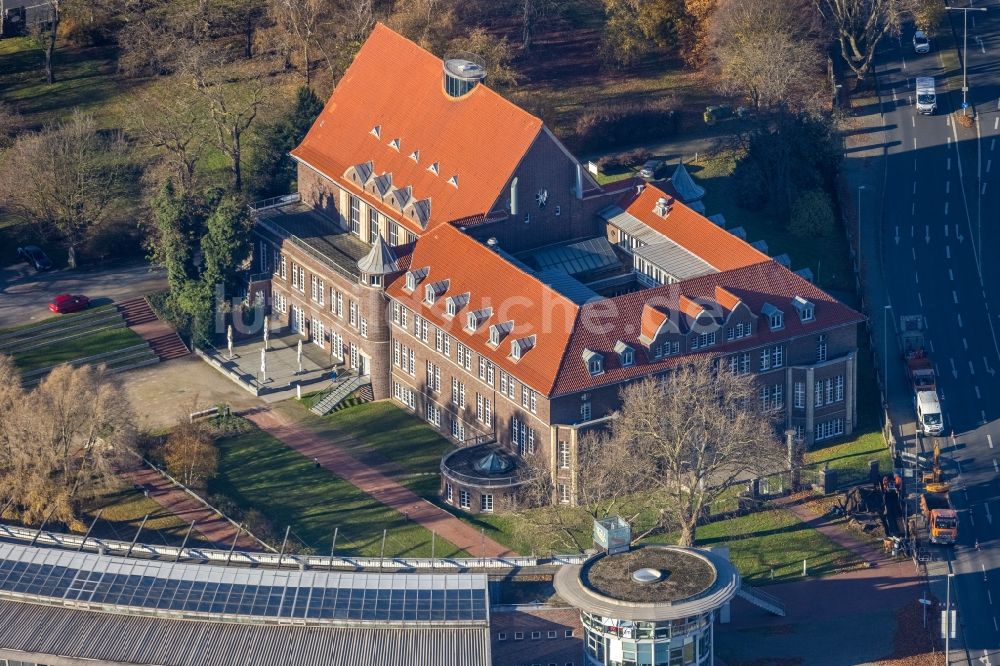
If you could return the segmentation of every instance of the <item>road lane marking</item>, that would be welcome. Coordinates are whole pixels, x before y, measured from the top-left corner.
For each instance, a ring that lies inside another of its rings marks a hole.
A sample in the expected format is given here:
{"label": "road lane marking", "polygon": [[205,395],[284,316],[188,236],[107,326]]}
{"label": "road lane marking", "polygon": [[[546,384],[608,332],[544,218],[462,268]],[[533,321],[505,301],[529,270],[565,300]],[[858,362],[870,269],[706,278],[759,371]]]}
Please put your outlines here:
{"label": "road lane marking", "polygon": [[950,246],[946,246],[946,258],[951,259]]}
{"label": "road lane marking", "polygon": [[968,350],[968,346],[967,339],[963,337],[962,340],[964,348],[964,349]]}
{"label": "road lane marking", "polygon": [[919,284],[919,272],[918,272],[914,274],[916,284]]}
{"label": "road lane marking", "polygon": [[[915,249],[916,248],[911,247],[911,251],[912,257],[915,261],[916,260]],[[998,316],[1000,316],[999,314]]]}
{"label": "road lane marking", "polygon": [[988,159],[987,162],[986,168],[986,172],[989,173],[991,168],[991,159]]}
{"label": "road lane marking", "polygon": [[972,513],[970,510],[969,514],[969,518],[970,522],[973,526],[974,528],[975,524],[974,518]]}
{"label": "road lane marking", "polygon": [[947,158],[947,170],[951,170],[951,157]]}
{"label": "road lane marking", "polygon": [[991,140],[990,149],[991,151],[994,150],[996,139],[994,138],[992,139]]}
{"label": "road lane marking", "polygon": [[913,145],[915,151],[917,147],[917,141],[915,136],[913,139]]}
{"label": "road lane marking", "polygon": [[950,363],[953,376],[957,379],[958,374],[957,369],[955,362],[953,358],[949,358],[949,363]]}
{"label": "road lane marking", "polygon": [[991,605],[993,604],[991,594],[989,589],[987,589],[987,595],[990,606]]}
{"label": "road lane marking", "polygon": [[914,128],[915,126],[915,117],[911,116],[911,124]]}
{"label": "road lane marking", "polygon": [[[915,202],[912,202],[911,205],[911,216],[915,216]],[[984,187],[985,189],[985,185],[984,183]],[[912,228],[911,226],[911,230],[912,232]]]}
{"label": "road lane marking", "polygon": [[949,279],[952,281],[954,281],[953,270],[949,268],[948,271],[949,275]]}
{"label": "road lane marking", "polygon": [[932,340],[928,340],[929,347],[932,354],[935,353],[933,342]]}
{"label": "road lane marking", "polygon": [[1000,473],[1000,465],[997,461],[995,457],[993,460],[993,464],[996,472]]}
{"label": "road lane marking", "polygon": [[975,375],[975,371],[973,362],[971,360],[968,362],[970,373],[970,375]]}
{"label": "road lane marking", "polygon": [[957,314],[957,318],[959,327],[962,327],[963,325],[961,314],[959,314],[961,313]]}
{"label": "road lane marking", "polygon": [[946,125],[950,127],[951,125],[951,119],[950,115],[948,116],[946,116]]}
{"label": "road lane marking", "polygon": [[977,399],[981,399],[981,396],[980,391],[978,385],[974,386],[974,387],[977,398]]}
{"label": "road lane marking", "polygon": [[998,625],[997,618],[995,617],[994,616],[993,621],[995,628],[996,631],[1000,632],[1000,625]]}
{"label": "road lane marking", "polygon": [[946,181],[946,194],[950,194],[950,181]]}
{"label": "road lane marking", "polygon": [[[995,123],[994,130],[997,130],[998,128],[998,124],[1000,124],[1000,118],[995,118]],[[998,100],[998,106],[1000,106],[1000,100]]]}
{"label": "road lane marking", "polygon": [[981,194],[985,194],[987,186],[987,183],[984,182],[982,185]]}
{"label": "road lane marking", "polygon": [[987,434],[987,438],[988,444],[990,449],[994,448],[993,446],[993,442],[991,434]]}
{"label": "road lane marking", "polygon": [[958,301],[957,293],[954,289],[953,291],[953,300],[957,305]]}
{"label": "road lane marking", "polygon": [[984,505],[986,513],[986,516],[989,523],[992,524],[992,516],[990,511],[989,504],[987,501]]}
{"label": "road lane marking", "polygon": [[[944,232],[946,239],[949,235],[949,225],[946,224],[944,227]],[[947,213],[947,202],[946,204],[946,215]]]}
{"label": "road lane marking", "polygon": [[921,294],[918,291],[917,295],[919,304],[921,308],[923,307],[923,303]]}

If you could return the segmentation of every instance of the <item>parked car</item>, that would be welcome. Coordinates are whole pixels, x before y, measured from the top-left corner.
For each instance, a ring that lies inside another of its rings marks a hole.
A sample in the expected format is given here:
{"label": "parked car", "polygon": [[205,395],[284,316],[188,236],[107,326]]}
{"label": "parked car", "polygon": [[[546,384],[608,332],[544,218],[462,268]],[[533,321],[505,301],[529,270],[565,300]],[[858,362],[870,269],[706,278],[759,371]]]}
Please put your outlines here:
{"label": "parked car", "polygon": [[663,164],[663,160],[657,159],[652,159],[647,161],[646,161],[639,173],[642,178],[649,179],[654,179],[657,173],[661,168]]}
{"label": "parked car", "polygon": [[917,53],[927,53],[930,49],[930,43],[926,34],[922,31],[919,30],[914,33],[912,41],[914,50]]}
{"label": "parked car", "polygon": [[47,306],[53,313],[62,314],[80,311],[86,309],[90,303],[88,296],[82,295],[61,294],[54,297]]}
{"label": "parked car", "polygon": [[38,271],[45,271],[51,269],[53,265],[51,261],[40,247],[33,245],[28,245],[17,249],[17,253],[20,258],[34,267]]}

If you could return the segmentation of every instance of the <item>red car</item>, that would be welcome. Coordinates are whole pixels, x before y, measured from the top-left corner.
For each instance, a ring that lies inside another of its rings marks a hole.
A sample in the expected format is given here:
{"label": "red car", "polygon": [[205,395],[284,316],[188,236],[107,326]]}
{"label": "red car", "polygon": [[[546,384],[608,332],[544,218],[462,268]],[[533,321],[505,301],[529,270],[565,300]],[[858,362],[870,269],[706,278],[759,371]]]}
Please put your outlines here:
{"label": "red car", "polygon": [[52,312],[60,314],[75,312],[83,310],[88,307],[90,302],[88,296],[80,295],[61,294],[54,297],[47,306]]}

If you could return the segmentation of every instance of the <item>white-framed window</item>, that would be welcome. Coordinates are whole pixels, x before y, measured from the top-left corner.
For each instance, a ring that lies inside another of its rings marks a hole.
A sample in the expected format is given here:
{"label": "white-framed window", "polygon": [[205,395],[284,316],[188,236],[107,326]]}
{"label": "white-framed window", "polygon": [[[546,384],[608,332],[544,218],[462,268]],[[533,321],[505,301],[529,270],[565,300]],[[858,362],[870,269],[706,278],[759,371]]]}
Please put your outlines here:
{"label": "white-framed window", "polygon": [[330,334],[331,350],[331,355],[339,360],[343,360],[343,337],[336,329],[331,328]]}
{"label": "white-framed window", "polygon": [[439,392],[441,382],[440,367],[430,361],[426,361],[426,381],[428,389],[434,392]]}
{"label": "white-framed window", "polygon": [[361,337],[368,338],[368,323],[366,317],[361,317],[360,320],[360,325],[359,327]]}
{"label": "white-framed window", "polygon": [[491,326],[489,332],[489,344],[495,347],[499,345],[500,341],[500,334],[499,329],[495,326]]}
{"label": "white-framed window", "polygon": [[827,378],[829,379],[824,380],[824,384],[825,400],[826,404],[833,404],[834,400],[834,382],[832,378]]}
{"label": "white-framed window", "polygon": [[456,362],[467,371],[471,371],[472,351],[460,343],[456,343]]}
{"label": "white-framed window", "polygon": [[784,406],[783,384],[778,383],[773,385],[771,388],[772,398],[772,407],[775,409],[782,409]]}
{"label": "white-framed window", "polygon": [[331,309],[337,316],[343,318],[343,293],[339,291],[335,291],[335,293],[331,294]]}
{"label": "white-framed window", "polygon": [[557,453],[558,465],[560,469],[570,469],[570,447],[568,442],[563,441],[559,441],[557,445]]}
{"label": "white-framed window", "polygon": [[533,389],[530,393],[530,402],[529,409],[533,414],[537,412],[537,394]]}
{"label": "white-framed window", "polygon": [[470,495],[468,491],[460,488],[459,495],[459,504],[460,508],[468,510],[470,507]]}
{"label": "white-framed window", "polygon": [[828,421],[816,424],[815,440],[820,441],[844,434],[844,421],[841,417]]}
{"label": "white-framed window", "polygon": [[814,318],[814,306],[810,303],[805,306],[800,310],[801,320],[804,322],[812,321]]}
{"label": "white-framed window", "polygon": [[460,409],[464,409],[465,405],[465,384],[454,377],[452,379],[452,402]]}
{"label": "white-framed window", "polygon": [[770,330],[779,330],[783,328],[783,313],[779,311],[775,311],[770,314],[769,320]]}
{"label": "white-framed window", "polygon": [[823,406],[823,382],[820,380],[816,380],[814,387],[814,406],[819,407]]}
{"label": "white-framed window", "polygon": [[835,379],[835,402],[840,402],[844,400],[844,375],[838,375]]}
{"label": "white-framed window", "polygon": [[389,245],[394,246],[400,245],[400,228],[397,222],[390,222],[389,231]]}
{"label": "white-framed window", "polygon": [[729,356],[729,371],[733,374],[748,374],[750,371],[750,352],[743,352]]}
{"label": "white-framed window", "polygon": [[581,402],[580,411],[580,416],[582,422],[590,421],[592,417],[592,409],[590,401]]}
{"label": "white-framed window", "polygon": [[485,382],[486,378],[487,369],[488,362],[485,357],[481,356],[480,355],[478,365],[478,373],[479,379]]}
{"label": "white-framed window", "polygon": [[522,384],[521,397],[521,403],[523,408],[528,408],[530,401],[530,394],[531,390],[526,386]]}
{"label": "white-framed window", "polygon": [[368,242],[373,245],[377,242],[379,234],[379,213],[374,208],[370,207],[368,209],[369,214],[368,227]]}
{"label": "white-framed window", "polygon": [[596,355],[591,357],[588,361],[588,370],[591,375],[597,375],[603,373],[603,359],[598,355]]}
{"label": "white-framed window", "polygon": [[446,498],[449,503],[453,503],[453,487],[451,483],[446,483]]}
{"label": "white-framed window", "polygon": [[311,334],[312,342],[319,347],[323,348],[325,344],[325,329],[323,321],[314,316],[312,318]]}
{"label": "white-framed window", "polygon": [[360,202],[358,198],[352,195],[350,199],[349,231],[360,238]]}
{"label": "white-framed window", "polygon": [[827,360],[828,354],[827,338],[826,334],[821,334],[817,337],[816,358],[817,362],[823,362]]}
{"label": "white-framed window", "polygon": [[659,359],[664,357],[678,354],[680,348],[679,341],[671,341],[667,340],[661,344],[653,347],[653,352],[654,358]]}
{"label": "white-framed window", "polygon": [[425,343],[428,341],[429,331],[430,326],[428,321],[419,315],[414,315],[413,334],[415,337]]}
{"label": "white-framed window", "polygon": [[760,367],[761,371],[765,371],[770,369],[771,357],[770,349],[765,348],[765,349],[761,351],[760,360]]}
{"label": "white-framed window", "polygon": [[356,302],[350,299],[349,304],[349,322],[352,327],[357,328],[358,326],[358,311]]}
{"label": "white-framed window", "polygon": [[444,342],[443,355],[450,358],[451,354],[451,336],[446,333],[444,335]]}
{"label": "white-framed window", "polygon": [[285,279],[287,278],[287,260],[284,254],[282,252],[280,255],[280,268],[279,275],[280,273],[280,278]]}
{"label": "white-framed window", "polygon": [[437,427],[440,427],[441,419],[441,409],[435,404],[429,401],[427,402],[426,409],[426,420]]}
{"label": "white-framed window", "polygon": [[623,367],[629,367],[633,365],[634,361],[634,351],[630,348],[623,350],[621,354],[621,363]]}
{"label": "white-framed window", "polygon": [[794,382],[793,390],[794,396],[794,402],[793,404],[795,408],[805,408],[805,386],[804,382]]}
{"label": "white-framed window", "polygon": [[456,416],[452,417],[451,426],[452,437],[457,441],[462,442],[465,438],[465,431],[464,422]]}
{"label": "white-framed window", "polygon": [[476,396],[476,415],[478,420],[488,426],[492,426],[492,406],[491,401],[487,396],[477,393]]}
{"label": "white-framed window", "polygon": [[562,504],[570,504],[570,493],[569,484],[559,483],[557,486],[558,501]]}
{"label": "white-framed window", "polygon": [[773,368],[780,368],[784,366],[784,349],[783,345],[776,345],[771,349],[772,353],[771,364]]}
{"label": "white-framed window", "polygon": [[493,494],[480,494],[480,510],[483,512],[493,512],[494,508],[493,501]]}
{"label": "white-framed window", "polygon": [[272,292],[272,298],[274,309],[278,312],[283,314],[287,312],[287,300],[285,295],[281,292],[276,290]]}
{"label": "white-framed window", "polygon": [[716,343],[716,331],[711,331],[713,332],[694,335],[691,339],[690,349],[698,349],[715,345]]}
{"label": "white-framed window", "polygon": [[319,283],[319,278],[315,275],[311,275],[310,286],[310,296],[312,301],[319,302],[320,298]]}

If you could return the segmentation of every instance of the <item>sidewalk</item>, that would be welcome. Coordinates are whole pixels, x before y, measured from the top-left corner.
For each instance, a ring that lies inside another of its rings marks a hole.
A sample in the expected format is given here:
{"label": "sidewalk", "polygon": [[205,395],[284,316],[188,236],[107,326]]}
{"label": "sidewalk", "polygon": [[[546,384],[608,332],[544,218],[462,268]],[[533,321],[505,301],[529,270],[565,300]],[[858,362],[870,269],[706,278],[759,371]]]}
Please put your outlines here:
{"label": "sidewalk", "polygon": [[802,503],[798,503],[796,498],[789,497],[776,500],[774,504],[789,511],[805,524],[819,532],[841,547],[851,551],[870,564],[876,564],[883,560],[893,562],[892,558],[887,556],[873,544],[864,542],[853,535],[842,526],[830,523],[827,516],[814,513],[805,507]]}
{"label": "sidewalk", "polygon": [[242,415],[261,429],[307,457],[317,460],[323,468],[335,474],[371,496],[475,557],[496,557],[514,554],[504,546],[484,536],[477,530],[446,511],[425,500],[372,467],[365,465],[330,441],[319,437],[307,429],[294,423],[281,414],[268,408],[248,411]]}
{"label": "sidewalk", "polygon": [[[156,471],[143,466],[128,473],[127,476],[130,481],[148,490],[148,496],[168,511],[187,523],[195,521],[195,530],[219,548],[230,549],[238,531],[230,522],[191,497],[183,490],[175,486]],[[262,549],[259,543],[244,532],[241,532],[237,544],[237,550],[259,551]]]}

